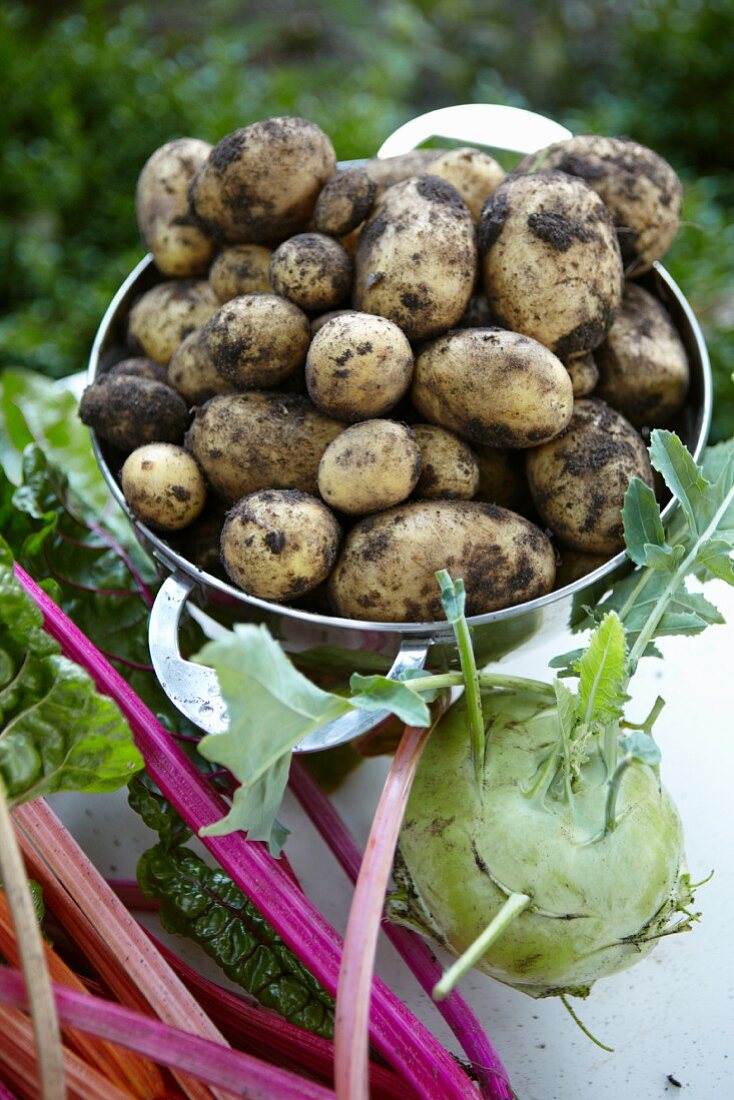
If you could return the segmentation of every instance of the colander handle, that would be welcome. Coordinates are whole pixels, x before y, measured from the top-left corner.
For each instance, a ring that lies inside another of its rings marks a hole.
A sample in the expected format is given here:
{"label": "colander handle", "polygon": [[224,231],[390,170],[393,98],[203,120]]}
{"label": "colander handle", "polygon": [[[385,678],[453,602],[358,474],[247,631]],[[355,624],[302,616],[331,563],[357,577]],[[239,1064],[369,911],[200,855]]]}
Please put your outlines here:
{"label": "colander handle", "polygon": [[[227,727],[227,711],[214,670],[187,660],[181,654],[178,640],[181,617],[195,584],[180,574],[174,573],[165,580],[159,591],[150,615],[149,644],[152,664],[165,694],[181,713],[207,733],[223,733]],[[297,752],[314,752],[349,741],[369,731],[389,716],[389,712],[354,710],[340,719],[315,731],[296,746]],[[419,669],[424,665],[430,644],[429,640],[413,640],[402,644],[388,675],[393,678],[408,669]]]}
{"label": "colander handle", "polygon": [[421,115],[404,124],[385,140],[377,154],[380,159],[400,155],[410,151],[431,138],[442,138],[525,154],[532,153],[550,144],[570,138],[572,133],[561,125],[543,116],[523,109],[503,105],[474,103],[441,108]]}

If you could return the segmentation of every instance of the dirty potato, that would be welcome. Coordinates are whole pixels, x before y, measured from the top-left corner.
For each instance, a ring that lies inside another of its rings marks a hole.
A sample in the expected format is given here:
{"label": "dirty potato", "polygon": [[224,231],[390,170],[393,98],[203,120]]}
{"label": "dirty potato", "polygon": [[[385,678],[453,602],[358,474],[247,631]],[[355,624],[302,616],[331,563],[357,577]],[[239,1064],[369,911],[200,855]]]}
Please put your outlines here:
{"label": "dirty potato", "polygon": [[385,318],[360,312],[346,312],[332,318],[316,332],[309,348],[306,361],[306,382],[310,398],[319,409],[339,419],[351,422],[379,417],[395,406],[409,388],[413,371],[413,353],[407,338],[398,326]]}
{"label": "dirty potato", "polygon": [[120,361],[112,366],[102,375],[97,379],[122,375],[141,377],[160,382],[168,385],[167,371],[164,365],[146,357],[131,357]]}
{"label": "dirty potato", "polygon": [[296,305],[275,294],[254,294],[233,298],[218,309],[202,329],[200,339],[201,349],[225,383],[238,390],[276,387],[295,373],[305,360],[310,340],[309,319]]}
{"label": "dirty potato", "polygon": [[412,430],[421,453],[422,465],[421,474],[414,490],[414,498],[419,499],[472,499],[479,487],[479,465],[475,456],[467,444],[451,432],[431,424],[413,424]]}
{"label": "dirty potato", "polygon": [[621,415],[598,399],[587,398],[577,401],[570,424],[562,436],[527,453],[527,471],[533,500],[540,516],[562,542],[570,548],[593,554],[614,554],[624,548],[622,513],[624,495],[632,478],[636,475],[652,487],[653,481],[647,450],[641,436]]}
{"label": "dirty potato", "polygon": [[568,373],[558,358],[544,346],[531,338],[497,328],[453,330],[433,342],[417,357],[411,391],[411,401],[425,419],[456,432],[464,438],[481,444],[517,448],[531,447],[554,437],[569,423],[573,407],[572,385]]}
{"label": "dirty potato", "polygon": [[462,147],[442,152],[430,165],[429,171],[431,175],[439,176],[455,186],[469,209],[475,222],[479,219],[484,204],[489,196],[503,180],[506,174],[500,164],[488,154],[478,149],[470,147]]}
{"label": "dirty potato", "polygon": [[273,292],[269,272],[272,250],[261,245],[251,244],[242,244],[223,249],[212,263],[209,273],[209,283],[221,302],[226,302],[235,297],[248,294]]}
{"label": "dirty potato", "polygon": [[635,427],[666,426],[685,403],[689,382],[689,366],[685,349],[663,305],[650,293],[634,283],[627,283],[621,309],[604,342],[597,348],[595,353],[600,376],[596,394],[621,412]]}
{"label": "dirty potato", "polygon": [[158,362],[167,365],[178,346],[193,331],[201,327],[222,304],[206,281],[182,279],[158,284],[139,298],[130,311],[128,321],[128,340],[131,347]]}
{"label": "dirty potato", "polygon": [[406,504],[361,520],[346,537],[343,549],[329,582],[330,599],[337,614],[369,621],[415,622],[444,620],[435,572],[447,568],[453,576],[464,578],[467,616],[482,614],[542,596],[552,589],[555,575],[555,560],[552,545],[543,532],[529,521],[495,505],[470,501],[441,501]]}
{"label": "dirty potato", "polygon": [[182,398],[167,385],[147,378],[120,374],[105,376],[85,389],[79,405],[79,415],[82,421],[96,432],[99,437],[123,451],[130,451],[146,443],[157,441],[181,443],[188,421],[188,409]]}
{"label": "dirty potato", "polygon": [[201,329],[197,329],[186,337],[173,354],[168,366],[166,375],[167,383],[176,390],[189,406],[199,405],[216,394],[231,392],[234,388],[215,368],[207,351],[201,341]]}
{"label": "dirty potato", "polygon": [[394,421],[374,419],[361,422],[346,429],[330,443],[323,453],[318,470],[318,487],[321,497],[333,508],[351,515],[359,515],[386,509],[406,499],[414,489],[421,472],[421,452],[411,429]]}
{"label": "dirty potato", "polygon": [[192,138],[180,138],[165,144],[155,151],[145,164],[138,179],[136,191],[136,213],[140,233],[160,272],[167,277],[204,275],[214,252],[214,242],[191,220],[188,199],[188,187],[196,172],[209,156],[212,147],[208,143]]}
{"label": "dirty potato", "polygon": [[321,188],[334,172],[336,159],[330,140],[315,124],[299,117],[280,117],[260,121],[231,133],[217,144],[192,181],[189,194],[193,213],[205,230],[214,236],[233,243],[276,243],[307,228]]}
{"label": "dirty potato", "polygon": [[542,164],[543,169],[556,169],[581,179],[599,194],[610,212],[617,231],[623,261],[628,274],[638,274],[646,270],[667,251],[679,228],[682,197],[682,186],[673,168],[660,156],[648,148],[627,138],[592,135],[579,135],[554,145],[522,160],[517,171],[532,170],[534,164]]}
{"label": "dirty potato", "polygon": [[270,263],[270,280],[275,293],[287,299],[302,309],[310,311],[327,310],[337,306],[349,294],[352,280],[352,263],[348,255],[339,242],[323,233],[303,233],[290,238],[282,243],[273,253]]}
{"label": "dirty potato", "polygon": [[474,286],[476,270],[476,251],[474,226],[468,209],[455,188],[439,177],[421,176],[397,183],[384,193],[370,218],[361,229],[355,264],[353,304],[359,310],[387,317],[402,328],[411,343],[432,337],[456,324],[464,313]]}
{"label": "dirty potato", "polygon": [[540,172],[530,175],[509,176],[490,197],[480,219],[479,240],[485,289],[493,316],[500,325],[538,340],[562,359],[583,355],[602,342],[621,303],[623,281],[622,262],[611,217],[600,197],[580,180],[558,172]]}
{"label": "dirty potato", "polygon": [[186,445],[200,464],[216,493],[225,501],[232,502],[249,493],[266,488],[291,488],[313,493],[317,490],[318,466],[326,446],[343,430],[344,425],[323,415],[305,398],[299,395],[251,392],[216,396],[196,411],[193,423],[186,437]]}
{"label": "dirty potato", "polygon": [[202,512],[206,501],[206,483],[199,467],[190,454],[181,447],[169,443],[155,442],[137,448],[126,459],[121,472],[121,480],[124,496],[133,513],[145,524],[166,531],[177,531],[192,524]]}
{"label": "dirty potato", "polygon": [[227,574],[244,591],[259,598],[278,601],[292,599],[312,590],[328,576],[336,560],[340,538],[340,528],[334,516],[320,500],[301,491],[268,489],[250,494],[241,499],[228,514],[223,527],[221,539],[221,559]]}
{"label": "dirty potato", "polygon": [[377,185],[363,168],[355,167],[338,171],[326,182],[317,200],[313,215],[313,224],[316,231],[336,237],[343,237],[349,234],[367,218],[371,211],[377,192]]}
{"label": "dirty potato", "polygon": [[476,457],[479,468],[479,483],[475,499],[495,504],[527,516],[532,507],[525,468],[525,455],[520,451],[474,444],[472,450]]}
{"label": "dirty potato", "polygon": [[599,380],[599,371],[592,353],[587,353],[586,355],[565,361],[565,366],[571,379],[574,398],[585,397],[593,392]]}

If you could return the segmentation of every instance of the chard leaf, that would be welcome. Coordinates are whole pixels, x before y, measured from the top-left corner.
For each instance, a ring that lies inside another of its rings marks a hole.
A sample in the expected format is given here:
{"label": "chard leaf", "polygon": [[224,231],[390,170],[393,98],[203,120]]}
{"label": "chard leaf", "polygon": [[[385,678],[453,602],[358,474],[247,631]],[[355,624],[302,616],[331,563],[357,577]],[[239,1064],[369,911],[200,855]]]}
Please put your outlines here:
{"label": "chard leaf", "polygon": [[650,548],[663,548],[665,544],[665,536],[660,511],[653,489],[636,476],[631,482],[625,495],[623,509],[624,536],[628,556],[638,565],[648,564]]}
{"label": "chard leaf", "polygon": [[658,429],[652,433],[650,449],[650,459],[653,466],[663,477],[668,487],[683,507],[691,532],[698,535],[701,523],[705,524],[709,511],[711,486],[695,463],[689,451],[675,433]]}
{"label": "chard leaf", "polygon": [[113,701],[99,694],[93,681],[83,670],[59,654],[59,647],[43,630],[41,612],[14,578],[12,553],[6,543],[0,539],[0,778],[6,789],[11,808],[29,800],[63,790],[94,792],[110,791],[124,784],[142,767],[142,760],[135,747],[128,726]]}
{"label": "chard leaf", "polygon": [[406,684],[405,680],[425,678],[425,671],[412,669],[400,680],[394,680],[381,675],[366,676],[356,673],[350,678],[351,701],[354,706],[371,711],[379,711],[388,709],[407,725],[424,727],[430,724],[430,714],[427,703],[434,700],[438,694],[436,690],[423,692],[419,695]]}
{"label": "chard leaf", "polygon": [[278,839],[272,832],[287,780],[291,749],[307,734],[353,709],[349,701],[319,688],[296,670],[264,626],[238,625],[224,639],[207,643],[195,659],[215,669],[229,717],[228,732],[207,735],[199,743],[199,752],[208,760],[228,768],[242,785],[235,795],[231,811],[223,821],[208,827],[207,832],[221,834],[241,828],[278,848]]}
{"label": "chard leaf", "polygon": [[612,611],[606,614],[593,633],[588,646],[576,666],[580,680],[579,691],[579,701],[582,720],[589,726],[595,724],[606,725],[621,717],[624,704],[628,698],[626,693],[627,669],[627,649],[624,628],[617,614]]}

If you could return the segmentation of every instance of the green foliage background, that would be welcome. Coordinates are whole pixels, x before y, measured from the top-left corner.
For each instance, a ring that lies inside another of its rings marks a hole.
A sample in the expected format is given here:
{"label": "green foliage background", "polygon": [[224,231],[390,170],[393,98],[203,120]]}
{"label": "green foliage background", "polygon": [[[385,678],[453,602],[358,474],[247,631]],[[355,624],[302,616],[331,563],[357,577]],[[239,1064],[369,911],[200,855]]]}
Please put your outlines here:
{"label": "green foliage background", "polygon": [[577,129],[629,134],[665,154],[686,179],[685,227],[666,261],[704,323],[718,381],[716,437],[734,434],[734,292],[731,285],[734,268],[734,145],[730,139],[734,104],[734,8],[730,0],[550,0],[379,0],[371,7],[354,0],[317,0],[304,7],[296,0],[218,0],[189,9],[170,0],[142,6],[94,0],[57,7],[47,2],[29,6],[8,0],[0,12],[0,65],[6,89],[0,117],[0,365],[26,365],[58,378],[83,367],[96,325],[112,293],[141,252],[134,221],[133,186],[146,157],[162,142],[188,133],[214,142],[233,129],[267,115],[293,113],[312,118],[330,135],[341,158],[371,155],[394,128],[413,115],[453,102],[486,101],[532,107]]}

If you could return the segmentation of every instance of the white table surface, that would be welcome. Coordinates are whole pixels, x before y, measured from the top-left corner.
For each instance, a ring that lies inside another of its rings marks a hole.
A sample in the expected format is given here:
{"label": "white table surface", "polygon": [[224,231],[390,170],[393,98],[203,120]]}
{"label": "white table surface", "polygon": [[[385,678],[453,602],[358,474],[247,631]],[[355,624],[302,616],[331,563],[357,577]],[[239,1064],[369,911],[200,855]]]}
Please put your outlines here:
{"label": "white table surface", "polygon": [[[734,937],[727,921],[733,910],[734,735],[733,722],[734,590],[717,581],[707,587],[707,595],[723,612],[729,625],[709,628],[701,637],[662,640],[665,661],[645,660],[633,682],[629,714],[644,716],[659,693],[668,701],[654,731],[663,751],[662,776],[678,805],[686,829],[688,861],[694,882],[715,871],[713,879],[699,890],[696,908],[704,917],[691,933],[664,939],[649,958],[635,968],[596,984],[588,1001],[574,1003],[587,1027],[616,1052],[610,1055],[594,1046],[575,1026],[558,999],[537,1002],[478,973],[465,978],[460,988],[483,1020],[508,1069],[520,1100],[660,1100],[680,1096],[682,1100],[727,1100],[734,1097]],[[55,796],[53,804],[105,875],[132,878],[138,855],[151,843],[152,836],[127,806],[123,794],[100,796]],[[349,883],[293,800],[289,798],[281,818],[292,831],[287,850],[307,893],[341,933],[344,929],[350,898]],[[334,797],[338,808],[361,842],[365,839],[388,761],[382,758],[365,762]],[[451,1049],[459,1050],[438,1013],[384,938],[378,957],[378,972]],[[549,658],[572,647],[567,638],[557,637],[527,657],[505,660],[503,668],[531,676],[543,676]],[[175,937],[175,948],[211,976],[213,967],[202,953]]]}

